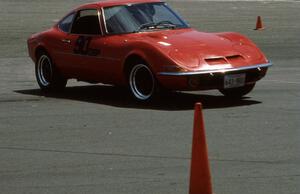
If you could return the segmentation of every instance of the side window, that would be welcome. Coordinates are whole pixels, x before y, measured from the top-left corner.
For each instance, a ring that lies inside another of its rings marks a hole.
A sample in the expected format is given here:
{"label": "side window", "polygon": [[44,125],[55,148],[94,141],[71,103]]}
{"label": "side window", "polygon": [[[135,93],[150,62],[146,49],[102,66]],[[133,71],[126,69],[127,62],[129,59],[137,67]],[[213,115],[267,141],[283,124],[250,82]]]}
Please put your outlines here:
{"label": "side window", "polygon": [[70,31],[70,27],[71,29],[72,24],[75,14],[76,13],[73,13],[67,16],[61,21],[60,22],[58,25],[61,30],[67,33],[71,32]]}
{"label": "side window", "polygon": [[71,33],[77,34],[81,34],[96,35],[100,34],[100,27],[98,14],[98,10],[91,9],[89,10],[82,10],[78,12],[74,20],[74,24],[73,22]]}

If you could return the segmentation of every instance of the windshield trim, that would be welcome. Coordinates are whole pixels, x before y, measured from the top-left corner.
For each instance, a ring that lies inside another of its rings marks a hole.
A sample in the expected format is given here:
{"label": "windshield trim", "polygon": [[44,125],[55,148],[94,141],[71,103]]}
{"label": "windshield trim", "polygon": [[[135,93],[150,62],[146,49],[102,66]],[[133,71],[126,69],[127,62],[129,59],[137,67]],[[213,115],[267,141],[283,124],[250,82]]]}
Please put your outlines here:
{"label": "windshield trim", "polygon": [[[174,11],[170,8],[166,2],[139,2],[137,3],[133,3],[117,5],[102,7],[101,6],[102,17],[104,25],[105,34],[108,35],[117,35],[128,34],[139,33],[150,32],[161,31],[170,30],[183,29],[187,29],[191,28],[189,24],[184,20]],[[126,6],[142,4],[157,4],[157,3],[166,5],[166,8],[173,13],[176,18],[184,24],[187,26],[180,27],[180,26],[173,29],[168,28],[156,29],[144,31],[137,32],[137,31],[130,32],[116,33],[108,32],[107,28],[105,12],[104,9],[106,8],[110,8],[120,6]]]}

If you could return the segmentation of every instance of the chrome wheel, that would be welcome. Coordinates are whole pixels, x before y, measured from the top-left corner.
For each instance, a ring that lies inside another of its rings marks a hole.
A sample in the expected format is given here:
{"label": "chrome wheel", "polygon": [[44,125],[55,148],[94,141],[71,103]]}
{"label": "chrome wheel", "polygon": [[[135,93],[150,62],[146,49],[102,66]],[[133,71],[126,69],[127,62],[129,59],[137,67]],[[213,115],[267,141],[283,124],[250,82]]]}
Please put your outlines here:
{"label": "chrome wheel", "polygon": [[38,59],[35,66],[35,71],[36,77],[38,84],[42,90],[46,92],[51,91],[56,91],[61,90],[65,87],[67,83],[67,79],[62,76],[61,76],[60,72],[56,69],[54,64],[53,64],[51,59],[49,55],[45,52],[41,52],[37,57],[38,57]]}
{"label": "chrome wheel", "polygon": [[38,81],[42,86],[46,87],[50,85],[51,80],[53,76],[53,71],[51,61],[47,55],[42,55],[39,59],[37,65],[37,70],[36,68]]}
{"label": "chrome wheel", "polygon": [[129,77],[129,83],[130,89],[135,98],[139,100],[144,101],[151,99],[153,97],[155,90],[155,80],[153,75],[151,71],[146,65],[142,64],[137,64],[131,69]]}

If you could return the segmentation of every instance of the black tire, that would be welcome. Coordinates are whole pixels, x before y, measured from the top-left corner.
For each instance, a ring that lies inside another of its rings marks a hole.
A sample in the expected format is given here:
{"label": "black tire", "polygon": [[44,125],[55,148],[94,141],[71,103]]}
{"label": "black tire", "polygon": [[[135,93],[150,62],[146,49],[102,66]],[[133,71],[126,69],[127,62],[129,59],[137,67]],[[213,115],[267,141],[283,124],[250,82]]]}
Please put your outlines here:
{"label": "black tire", "polygon": [[64,89],[67,83],[67,79],[63,78],[59,73],[52,62],[52,61],[49,55],[45,52],[41,52],[38,56],[37,63],[36,61],[35,68],[35,73],[38,85],[40,86],[41,90],[45,92],[56,91]]}
{"label": "black tire", "polygon": [[129,72],[128,79],[128,83],[130,91],[133,97],[138,101],[143,102],[152,101],[157,96],[158,90],[158,85],[156,80],[152,72],[148,66],[141,62],[134,65],[133,65]]}
{"label": "black tire", "polygon": [[242,87],[226,89],[219,89],[219,90],[224,96],[234,98],[241,98],[246,95],[253,90],[253,89],[255,85],[255,83],[247,85],[246,85]]}

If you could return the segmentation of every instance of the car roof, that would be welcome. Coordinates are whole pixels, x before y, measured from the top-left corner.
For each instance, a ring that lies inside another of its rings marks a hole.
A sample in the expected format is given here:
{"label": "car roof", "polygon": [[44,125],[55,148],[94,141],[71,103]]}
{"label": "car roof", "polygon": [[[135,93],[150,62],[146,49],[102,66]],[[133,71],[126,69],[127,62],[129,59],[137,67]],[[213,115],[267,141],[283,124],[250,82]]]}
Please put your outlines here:
{"label": "car roof", "polygon": [[91,3],[84,4],[76,8],[75,10],[81,9],[94,8],[108,7],[112,6],[123,5],[129,4],[142,3],[162,2],[162,0],[104,0],[100,1]]}

